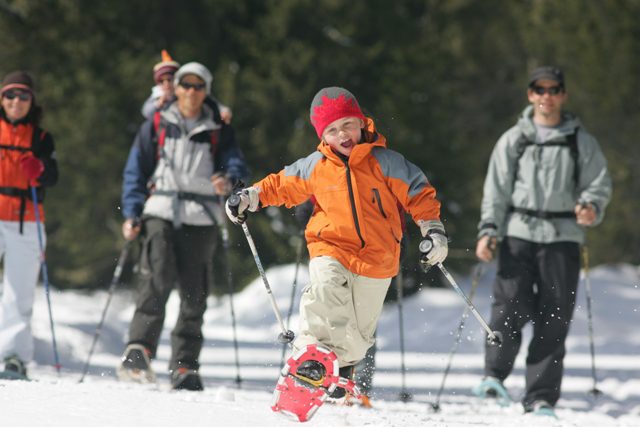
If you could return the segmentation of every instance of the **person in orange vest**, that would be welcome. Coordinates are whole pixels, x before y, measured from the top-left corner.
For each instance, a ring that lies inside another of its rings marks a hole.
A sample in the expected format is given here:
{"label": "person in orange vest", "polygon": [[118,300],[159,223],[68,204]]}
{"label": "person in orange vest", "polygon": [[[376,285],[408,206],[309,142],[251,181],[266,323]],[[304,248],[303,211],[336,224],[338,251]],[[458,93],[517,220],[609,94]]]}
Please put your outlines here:
{"label": "person in orange vest", "polygon": [[[33,357],[34,345],[31,327],[31,321],[35,290],[40,268],[40,247],[31,188],[35,186],[40,219],[44,222],[44,212],[42,204],[46,187],[56,184],[58,175],[53,136],[39,127],[43,109],[36,103],[33,78],[26,71],[13,71],[2,80],[0,116],[0,256],[3,260],[3,290],[0,302],[0,356],[5,362],[5,371],[12,371],[24,377],[28,374],[26,367]],[[46,238],[43,234],[43,245]]]}
{"label": "person in orange vest", "polygon": [[[375,341],[374,333],[391,279],[399,271],[400,245],[403,234],[398,202],[420,227],[423,238],[433,241],[433,248],[427,255],[429,263],[443,262],[448,252],[447,237],[440,216],[440,203],[436,198],[436,191],[422,171],[399,153],[388,149],[386,138],[377,131],[373,120],[364,115],[354,95],[342,87],[329,87],[321,90],[314,97],[310,110],[310,119],[320,140],[316,151],[245,189],[236,192],[237,205],[226,204],[227,215],[236,224],[244,222],[248,212],[255,212],[261,207],[275,205],[295,206],[303,203],[313,196],[316,202],[305,232],[310,258],[309,269],[310,283],[304,290],[300,304],[300,323],[297,337],[293,343],[294,352],[301,352],[310,345],[320,345],[334,352],[339,363],[339,376],[345,378],[352,378],[354,365],[358,363]],[[344,397],[344,389],[339,386],[331,397]]]}

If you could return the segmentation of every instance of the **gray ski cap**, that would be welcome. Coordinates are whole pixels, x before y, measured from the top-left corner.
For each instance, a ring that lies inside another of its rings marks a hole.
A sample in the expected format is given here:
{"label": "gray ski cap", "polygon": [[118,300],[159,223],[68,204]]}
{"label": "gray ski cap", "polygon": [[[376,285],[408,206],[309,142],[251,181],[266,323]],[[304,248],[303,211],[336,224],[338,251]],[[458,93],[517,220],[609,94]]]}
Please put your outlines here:
{"label": "gray ski cap", "polygon": [[206,86],[206,93],[209,94],[211,90],[212,79],[212,75],[208,69],[203,65],[197,62],[190,62],[181,66],[176,73],[174,79],[174,86],[178,85],[183,77],[188,74],[193,74],[200,78],[205,82]]}
{"label": "gray ski cap", "polygon": [[529,81],[528,86],[531,87],[534,85],[537,80],[550,80],[558,82],[560,86],[564,87],[564,75],[561,69],[557,67],[551,66],[542,66],[532,70],[529,76]]}

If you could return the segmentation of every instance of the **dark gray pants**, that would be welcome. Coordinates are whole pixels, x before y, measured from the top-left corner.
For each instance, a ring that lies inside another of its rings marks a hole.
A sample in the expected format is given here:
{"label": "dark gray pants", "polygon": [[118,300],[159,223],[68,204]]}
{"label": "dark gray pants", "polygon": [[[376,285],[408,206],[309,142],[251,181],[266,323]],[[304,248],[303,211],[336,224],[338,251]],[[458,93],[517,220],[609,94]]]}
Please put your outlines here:
{"label": "dark gray pants", "polygon": [[490,326],[504,335],[504,342],[500,347],[486,345],[485,374],[505,380],[511,372],[521,344],[522,330],[526,323],[532,322],[533,335],[529,344],[526,362],[526,390],[522,402],[525,407],[537,400],[545,400],[554,406],[560,396],[565,350],[565,343],[573,313],[580,268],[579,245],[573,242],[562,242],[547,244],[540,244],[508,237],[500,245],[497,276],[493,289],[494,302],[492,306]]}
{"label": "dark gray pants", "polygon": [[203,342],[202,327],[209,287],[209,266],[212,260],[216,239],[216,230],[214,226],[194,226],[184,225],[176,230],[171,222],[155,218],[146,218],[143,222],[143,233],[144,239],[140,265],[141,267],[136,308],[129,330],[129,343],[138,343],[144,345],[155,356],[165,317],[165,305],[175,284],[180,296],[179,316],[171,337],[172,353],[169,369],[173,370],[183,366],[192,369],[200,369],[198,360]]}
{"label": "dark gray pants", "polygon": [[375,361],[375,357],[377,350],[377,346],[375,342],[367,351],[363,359],[356,364],[354,380],[361,393],[371,397],[372,385],[374,375],[376,368]]}

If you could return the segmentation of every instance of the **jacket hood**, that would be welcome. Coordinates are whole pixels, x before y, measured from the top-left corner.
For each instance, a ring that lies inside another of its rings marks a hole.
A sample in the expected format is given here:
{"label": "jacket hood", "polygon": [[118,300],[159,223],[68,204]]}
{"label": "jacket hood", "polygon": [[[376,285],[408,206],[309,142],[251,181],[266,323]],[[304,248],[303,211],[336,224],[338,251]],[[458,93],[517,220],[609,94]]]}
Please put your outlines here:
{"label": "jacket hood", "polygon": [[[529,104],[523,111],[518,120],[517,126],[520,128],[524,136],[531,140],[535,140],[536,128],[533,119],[533,106]],[[567,111],[562,111],[562,120],[557,129],[558,135],[566,135],[572,133],[576,128],[581,126],[581,120],[574,114]]]}

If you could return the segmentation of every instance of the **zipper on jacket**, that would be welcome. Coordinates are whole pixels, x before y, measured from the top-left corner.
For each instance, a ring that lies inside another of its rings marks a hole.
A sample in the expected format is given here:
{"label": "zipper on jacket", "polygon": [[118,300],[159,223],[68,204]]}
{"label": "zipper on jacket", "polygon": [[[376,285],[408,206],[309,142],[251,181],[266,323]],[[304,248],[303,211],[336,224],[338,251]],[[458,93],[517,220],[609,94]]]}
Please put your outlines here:
{"label": "zipper on jacket", "polygon": [[362,236],[361,232],[355,204],[355,201],[350,173],[350,168],[348,164],[348,159],[342,159],[345,165],[346,169],[346,174],[348,189],[350,203],[355,225],[357,234],[361,242],[361,248],[364,248],[365,242]]}
{"label": "zipper on jacket", "polygon": [[381,199],[379,191],[376,187],[372,189],[373,197],[373,201],[375,205],[376,201],[380,212],[385,219],[387,219],[387,216],[383,208]]}
{"label": "zipper on jacket", "polygon": [[[373,195],[373,199],[372,202],[377,205],[382,216],[386,219],[388,219],[388,218],[384,210],[381,199],[379,190],[377,188],[373,188],[372,191]],[[397,238],[394,231],[393,232],[393,227],[389,224],[389,229],[392,236],[397,243],[400,243],[400,239]]]}
{"label": "zipper on jacket", "polygon": [[329,226],[327,225],[329,224],[325,225],[322,227],[320,229],[317,233],[317,237],[320,237],[321,236],[321,232],[326,228]]}

